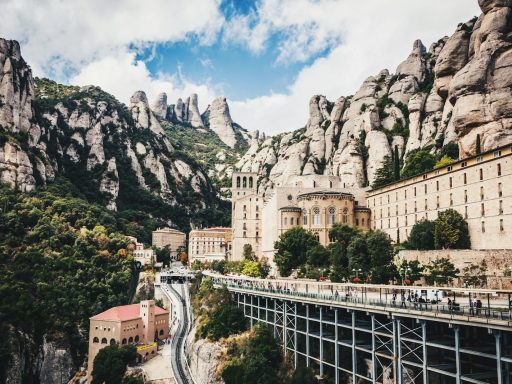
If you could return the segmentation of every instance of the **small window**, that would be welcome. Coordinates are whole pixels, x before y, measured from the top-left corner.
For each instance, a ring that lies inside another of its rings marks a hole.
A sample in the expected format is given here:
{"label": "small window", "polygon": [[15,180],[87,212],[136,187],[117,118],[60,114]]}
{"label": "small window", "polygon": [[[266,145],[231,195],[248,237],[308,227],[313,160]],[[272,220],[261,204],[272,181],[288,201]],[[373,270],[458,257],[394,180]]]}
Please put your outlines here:
{"label": "small window", "polygon": [[478,164],[479,163],[483,161],[483,157],[481,156],[477,156],[476,160]]}
{"label": "small window", "polygon": [[439,191],[439,181],[436,181],[436,191]]}
{"label": "small window", "polygon": [[453,186],[452,176],[451,178],[450,176],[449,181],[449,188],[452,188]]}
{"label": "small window", "polygon": [[93,343],[99,343],[99,338],[98,337],[94,337],[93,339]]}
{"label": "small window", "polygon": [[116,343],[115,339],[111,338],[110,340],[110,344],[111,346],[116,344]]}
{"label": "small window", "polygon": [[481,223],[481,229],[482,233],[485,233],[485,223],[483,220]]}
{"label": "small window", "polygon": [[102,338],[101,343],[102,344],[107,344],[107,339],[106,338]]}
{"label": "small window", "polygon": [[424,187],[424,193],[427,194],[427,184],[425,184]]}
{"label": "small window", "polygon": [[359,220],[360,219],[356,218],[356,226],[359,226]]}
{"label": "small window", "polygon": [[440,206],[440,200],[439,196],[436,196],[436,208],[438,208],[439,210]]}
{"label": "small window", "polygon": [[330,207],[328,211],[329,217],[329,224],[332,225],[335,223],[335,209],[334,207]]}
{"label": "small window", "polygon": [[136,343],[139,342],[139,337],[140,336],[136,335],[134,340]]}
{"label": "small window", "polygon": [[465,172],[463,175],[463,183],[466,184],[467,184],[467,175]]}
{"label": "small window", "polygon": [[434,173],[435,176],[437,176],[441,173],[440,172],[439,170],[435,170]]}
{"label": "small window", "polygon": [[503,213],[503,201],[501,200],[499,200],[499,214],[502,215]]}
{"label": "small window", "polygon": [[320,209],[319,207],[314,207],[313,210],[313,224],[315,225],[319,225],[321,224]]}
{"label": "small window", "polygon": [[428,201],[429,200],[425,199],[425,210],[428,210]]}
{"label": "small window", "polygon": [[498,183],[498,193],[499,197],[502,197],[503,193],[502,192],[502,183]]}
{"label": "small window", "polygon": [[484,186],[480,187],[480,194],[481,200],[484,200],[484,187],[482,187]]}
{"label": "small window", "polygon": [[501,155],[501,151],[495,151],[493,154],[494,158],[500,157]]}
{"label": "small window", "polygon": [[416,187],[414,187],[414,195],[416,198]]}
{"label": "small window", "polygon": [[348,209],[346,208],[344,208],[342,216],[342,222],[345,224],[349,223],[348,222]]}
{"label": "small window", "polygon": [[292,218],[294,217],[290,218],[290,225],[293,226],[294,224],[294,218]]}
{"label": "small window", "polygon": [[501,164],[498,163],[497,166],[497,176],[501,176]]}
{"label": "small window", "polygon": [[423,177],[423,179],[427,179],[427,174],[424,174]]}
{"label": "small window", "polygon": [[468,197],[467,190],[464,190],[464,202],[467,203],[468,201]]}
{"label": "small window", "polygon": [[465,161],[464,160],[461,164],[461,168],[463,168],[467,166],[467,162]]}
{"label": "small window", "polygon": [[452,171],[452,166],[451,165],[447,167],[447,171],[449,172]]}
{"label": "small window", "polygon": [[483,203],[481,203],[481,215],[482,217],[485,216],[485,204]]}
{"label": "small window", "polygon": [[286,226],[288,223],[286,216],[284,219],[284,225]]}
{"label": "small window", "polygon": [[500,219],[500,231],[503,232],[504,230],[504,226],[503,219]]}
{"label": "small window", "polygon": [[465,214],[464,215],[465,219],[468,219],[468,208],[469,207],[465,206]]}
{"label": "small window", "polygon": [[453,206],[453,194],[450,193],[450,206]]}
{"label": "small window", "polygon": [[481,182],[483,179],[483,170],[481,167],[479,170],[479,178]]}

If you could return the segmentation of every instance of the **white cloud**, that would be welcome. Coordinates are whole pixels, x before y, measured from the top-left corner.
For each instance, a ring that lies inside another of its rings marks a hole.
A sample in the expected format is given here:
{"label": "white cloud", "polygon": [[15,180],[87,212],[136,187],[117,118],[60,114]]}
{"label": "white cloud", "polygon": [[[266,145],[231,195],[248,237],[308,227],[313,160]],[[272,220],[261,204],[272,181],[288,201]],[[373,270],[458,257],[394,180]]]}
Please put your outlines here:
{"label": "white cloud", "polygon": [[224,45],[238,44],[257,54],[277,43],[276,64],[307,61],[323,52],[329,52],[301,70],[286,92],[269,94],[246,100],[230,100],[230,108],[234,119],[248,129],[258,129],[271,134],[291,130],[306,125],[309,99],[313,94],[324,94],[330,99],[355,93],[364,79],[384,68],[394,69],[409,54],[414,40],[418,38],[429,44],[446,34],[452,34],[458,23],[480,13],[476,0],[432,0],[428,1],[394,0],[258,0],[256,10],[246,15],[237,15],[227,23],[219,9],[221,0],[154,0],[144,3],[139,0],[107,1],[103,0],[72,1],[50,0],[0,0],[2,11],[0,36],[20,40],[25,58],[33,68],[36,75],[50,76],[58,81],[99,85],[126,103],[137,89],[146,91],[150,100],[163,91],[167,92],[170,102],[194,92],[199,94],[199,103],[206,103],[223,90],[210,82],[198,84],[180,74],[150,73],[144,62],[136,60],[136,49],[152,47],[157,43],[183,41],[194,35],[204,45],[215,43],[221,32]]}
{"label": "white cloud", "polygon": [[[357,1],[345,0],[288,0],[284,1],[264,0],[259,6],[262,25],[270,25],[285,32],[294,30],[300,34],[317,34],[311,38],[291,35],[280,42],[280,58],[306,57],[316,50],[321,50],[321,39],[328,43],[340,37],[327,56],[319,58],[301,71],[285,93],[273,94],[241,101],[230,101],[233,118],[249,129],[259,129],[271,134],[295,129],[305,125],[307,119],[309,98],[316,94],[322,94],[333,100],[340,96],[354,94],[367,76],[376,74],[382,69],[387,68],[393,73],[398,64],[405,59],[412,49],[413,40],[420,38],[427,46],[445,35],[451,35],[459,22],[466,21],[480,12],[476,1],[460,0],[441,0],[421,1],[399,0],[390,1],[374,0]],[[298,43],[301,39],[309,43]]]}
{"label": "white cloud", "polygon": [[214,98],[221,90],[210,84],[197,84],[186,78],[179,72],[172,75],[160,73],[153,77],[143,61],[136,61],[134,52],[124,49],[120,50],[87,65],[75,76],[70,79],[70,84],[83,85],[93,84],[99,86],[104,90],[113,94],[120,100],[127,103],[134,92],[138,90],[143,90],[151,102],[159,92],[167,92],[168,103],[174,103],[177,99],[194,93],[198,94],[200,111],[206,109],[206,103]]}
{"label": "white cloud", "polygon": [[[219,8],[220,0],[154,0],[147,2],[136,0],[111,1],[99,0],[73,1],[47,0],[2,0],[2,23],[0,23],[0,36],[18,40],[22,44],[24,57],[34,68],[35,74],[46,75],[51,74],[59,78],[66,78],[69,72],[79,71],[83,66],[117,52],[120,47],[142,46],[148,43],[181,41],[191,34],[198,36],[201,44],[210,44],[215,40],[224,20]],[[50,67],[57,62],[61,64],[61,68]]]}

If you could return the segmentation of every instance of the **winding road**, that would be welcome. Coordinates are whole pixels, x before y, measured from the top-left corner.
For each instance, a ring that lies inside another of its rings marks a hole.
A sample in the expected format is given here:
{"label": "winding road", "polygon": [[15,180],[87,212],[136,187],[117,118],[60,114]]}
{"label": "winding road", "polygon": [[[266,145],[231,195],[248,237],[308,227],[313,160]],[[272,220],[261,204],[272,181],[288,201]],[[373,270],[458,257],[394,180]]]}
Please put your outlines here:
{"label": "winding road", "polygon": [[188,306],[186,300],[186,294],[184,284],[166,284],[164,290],[171,297],[176,309],[176,315],[179,322],[172,340],[172,346],[171,361],[175,379],[178,384],[193,384],[193,382],[190,378],[186,364],[186,360],[184,348],[185,341],[189,331],[190,326]]}

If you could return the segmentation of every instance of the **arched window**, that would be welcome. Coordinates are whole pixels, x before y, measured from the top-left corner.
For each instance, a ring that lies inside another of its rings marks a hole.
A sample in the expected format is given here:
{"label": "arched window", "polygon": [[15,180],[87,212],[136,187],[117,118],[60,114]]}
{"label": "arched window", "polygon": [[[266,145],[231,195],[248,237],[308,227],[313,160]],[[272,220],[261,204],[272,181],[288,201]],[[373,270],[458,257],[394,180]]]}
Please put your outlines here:
{"label": "arched window", "polygon": [[129,343],[133,343],[133,337],[129,337],[128,341]]}
{"label": "arched window", "polygon": [[116,340],[112,338],[110,340],[110,345],[115,345],[116,344]]}
{"label": "arched window", "polygon": [[317,187],[316,186],[316,181],[313,181],[313,188]]}
{"label": "arched window", "polygon": [[125,338],[123,338],[122,343],[123,345],[127,343],[127,339]]}
{"label": "arched window", "polygon": [[320,225],[321,223],[320,212],[320,208],[318,207],[314,207],[313,210],[313,225]]}
{"label": "arched window", "polygon": [[329,225],[333,225],[335,222],[335,209],[334,207],[330,207],[328,211],[329,215]]}
{"label": "arched window", "polygon": [[318,241],[319,243],[320,239],[319,233],[315,233],[314,235],[317,241]]}
{"label": "arched window", "polygon": [[137,334],[135,337],[135,342],[137,343],[139,341],[139,337]]}
{"label": "arched window", "polygon": [[93,339],[93,343],[99,343],[99,338],[98,337],[94,337]]}
{"label": "arched window", "polygon": [[308,225],[308,218],[307,211],[305,210],[303,210],[303,225]]}
{"label": "arched window", "polygon": [[164,335],[164,331],[162,328],[159,332],[160,337],[161,336]]}
{"label": "arched window", "polygon": [[294,224],[294,218],[292,218],[294,217],[290,218],[290,225],[293,226]]}
{"label": "arched window", "polygon": [[342,220],[343,224],[347,224],[348,222],[348,208],[344,208],[343,213]]}
{"label": "arched window", "polygon": [[285,217],[284,220],[284,225],[286,226],[288,224],[287,221],[287,217]]}
{"label": "arched window", "polygon": [[107,344],[107,339],[106,338],[102,338],[101,343],[102,344]]}
{"label": "arched window", "polygon": [[332,181],[329,181],[329,185],[331,189],[333,186],[333,185]]}
{"label": "arched window", "polygon": [[152,349],[151,354],[154,354],[156,352],[153,350]]}
{"label": "arched window", "polygon": [[242,182],[242,186],[243,188],[247,188],[247,178],[245,177],[243,177]]}
{"label": "arched window", "polygon": [[240,188],[240,178],[238,175],[236,183],[237,188]]}
{"label": "arched window", "polygon": [[253,177],[249,177],[249,188],[252,188],[253,186]]}

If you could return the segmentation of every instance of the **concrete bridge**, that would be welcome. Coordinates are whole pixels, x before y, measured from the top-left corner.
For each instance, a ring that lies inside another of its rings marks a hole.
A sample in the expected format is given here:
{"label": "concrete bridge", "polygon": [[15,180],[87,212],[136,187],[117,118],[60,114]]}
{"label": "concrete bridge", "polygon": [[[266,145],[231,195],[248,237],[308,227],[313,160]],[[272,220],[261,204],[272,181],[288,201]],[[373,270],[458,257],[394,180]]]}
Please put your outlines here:
{"label": "concrete bridge", "polygon": [[338,284],[300,280],[257,279],[239,276],[226,276],[204,271],[205,276],[211,277],[216,287],[224,285],[233,295],[234,300],[251,323],[263,322],[268,324],[296,366],[305,364],[332,378],[335,383],[441,383],[507,383],[512,383],[512,332],[511,291],[502,290],[468,289],[357,284]]}

